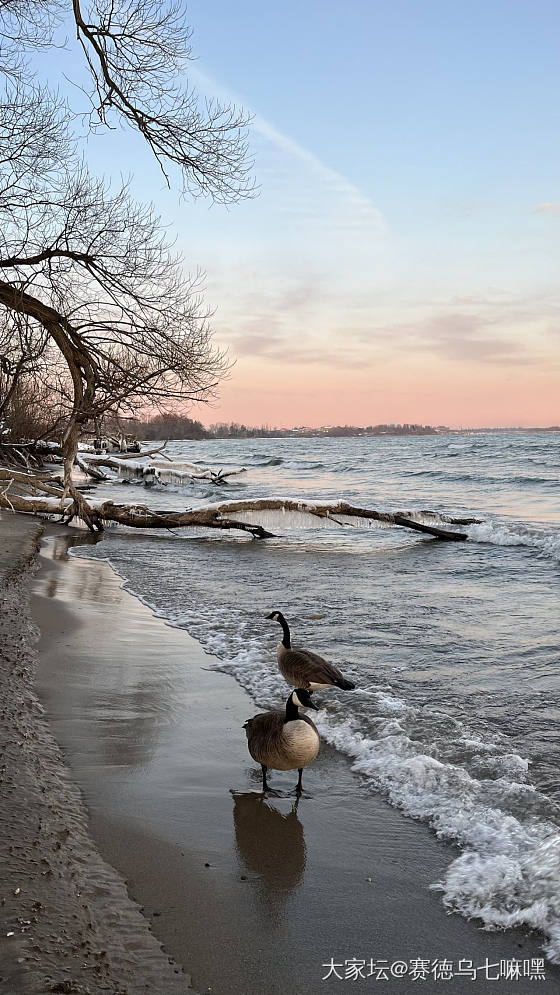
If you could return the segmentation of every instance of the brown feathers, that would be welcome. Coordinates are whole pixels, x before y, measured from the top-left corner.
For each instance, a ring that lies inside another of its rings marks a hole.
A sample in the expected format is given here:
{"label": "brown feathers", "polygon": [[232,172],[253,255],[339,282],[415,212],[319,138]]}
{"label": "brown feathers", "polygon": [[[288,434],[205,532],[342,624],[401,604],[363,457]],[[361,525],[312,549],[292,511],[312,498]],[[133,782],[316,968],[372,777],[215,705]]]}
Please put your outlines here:
{"label": "brown feathers", "polygon": [[288,683],[296,687],[303,687],[309,689],[313,686],[337,686],[347,690],[354,689],[354,685],[345,679],[340,670],[317,654],[303,649],[286,649],[282,644],[278,651],[278,662],[280,671]]}
{"label": "brown feathers", "polygon": [[282,642],[278,648],[278,662],[280,671],[290,685],[310,690],[335,686],[345,690],[355,690],[355,685],[346,679],[338,668],[317,654],[305,649],[292,648],[290,630],[287,621],[281,612],[275,611],[266,617],[277,622],[281,625],[283,633]]}
{"label": "brown feathers", "polygon": [[287,722],[284,712],[275,710],[258,714],[246,722],[244,726],[247,736],[249,752],[255,761],[268,768],[279,770],[290,770],[306,766],[315,758],[319,750],[319,735],[313,722],[306,716],[300,714],[298,718]]}

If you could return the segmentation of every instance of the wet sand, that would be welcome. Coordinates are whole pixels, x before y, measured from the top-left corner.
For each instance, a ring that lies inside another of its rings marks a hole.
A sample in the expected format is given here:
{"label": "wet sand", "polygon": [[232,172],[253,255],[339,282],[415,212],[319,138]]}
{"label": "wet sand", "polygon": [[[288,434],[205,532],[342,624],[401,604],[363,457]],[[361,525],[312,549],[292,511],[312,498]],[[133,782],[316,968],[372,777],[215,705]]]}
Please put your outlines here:
{"label": "wet sand", "polygon": [[34,679],[37,661],[35,646],[38,636],[29,616],[29,589],[34,569],[34,554],[43,524],[32,518],[0,512],[0,991],[5,995],[44,995],[48,992],[63,992],[78,995],[139,995],[150,991],[156,995],[187,995],[188,983],[178,966],[170,963],[137,907],[130,900],[122,877],[103,860],[87,832],[87,815],[77,787],[72,781],[37,696]]}
{"label": "wet sand", "polygon": [[[333,993],[352,983],[365,991],[382,983],[384,991],[408,993],[415,982],[411,978],[367,979],[371,960],[391,962],[421,958],[427,960],[472,961],[474,966],[543,957],[539,937],[518,931],[491,933],[446,912],[430,885],[441,877],[455,852],[424,826],[407,819],[368,790],[343,757],[327,746],[304,775],[304,793],[297,804],[294,791],[297,775],[272,773],[271,784],[280,794],[261,796],[259,773],[248,754],[242,723],[258,709],[231,677],[208,669],[213,661],[186,632],[171,628],[123,589],[107,563],[67,557],[65,539],[45,540],[41,568],[35,584],[34,615],[41,630],[38,690],[54,732],[88,807],[90,831],[106,860],[126,877],[130,896],[139,902],[166,950],[189,971],[195,989],[222,995],[262,995],[288,992]],[[475,981],[469,976],[419,982],[424,992],[534,992],[536,982],[528,979],[491,981],[480,970]],[[350,959],[365,960],[364,975],[354,982],[324,977],[333,958],[343,979]],[[560,991],[560,970],[547,962],[538,991]]]}

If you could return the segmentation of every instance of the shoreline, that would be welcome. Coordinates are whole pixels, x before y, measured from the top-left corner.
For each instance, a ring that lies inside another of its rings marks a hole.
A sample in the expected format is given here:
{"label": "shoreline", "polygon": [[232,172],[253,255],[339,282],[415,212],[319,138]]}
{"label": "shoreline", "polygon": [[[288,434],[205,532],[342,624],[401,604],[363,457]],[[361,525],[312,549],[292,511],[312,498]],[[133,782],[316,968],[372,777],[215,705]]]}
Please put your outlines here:
{"label": "shoreline", "polygon": [[[518,930],[491,934],[458,917],[449,917],[431,886],[449,861],[449,846],[438,841],[424,825],[407,820],[380,797],[368,794],[344,757],[326,746],[304,779],[305,794],[295,811],[286,778],[274,778],[284,797],[262,799],[240,725],[257,707],[231,677],[207,668],[209,660],[198,643],[183,630],[171,628],[125,589],[107,562],[65,557],[63,541],[54,560],[43,561],[38,583],[42,661],[39,683],[49,718],[87,801],[91,831],[105,858],[127,878],[130,895],[144,907],[165,947],[192,972],[195,987],[221,993],[284,992],[303,984],[306,992],[335,991],[340,981],[322,982],[321,964],[333,957],[430,958],[489,960],[543,958],[538,936]],[[434,981],[434,990],[472,991],[473,980],[457,978],[442,985]],[[512,991],[512,982],[476,979],[475,990]],[[546,961],[544,990],[558,990],[560,971]],[[162,701],[138,700],[139,687],[153,695],[160,679],[165,683]],[[387,991],[406,992],[406,979],[384,981]],[[533,991],[533,981],[515,980],[515,992]],[[188,760],[175,767],[178,735]],[[164,656],[175,664],[158,672],[157,659]],[[56,683],[61,674],[72,681],[68,691]],[[118,656],[118,682],[110,676]],[[110,699],[102,684],[112,680]]]}
{"label": "shoreline", "polygon": [[192,991],[180,967],[170,961],[135,903],[131,901],[121,875],[102,858],[88,831],[88,815],[78,786],[74,783],[36,692],[38,631],[29,611],[30,590],[37,567],[34,553],[46,524],[30,517],[0,513],[0,594],[1,598],[0,741],[2,745],[0,831],[3,855],[0,883],[0,992],[12,995],[53,992],[76,993],[80,995],[139,995],[150,991],[157,995],[186,995]]}

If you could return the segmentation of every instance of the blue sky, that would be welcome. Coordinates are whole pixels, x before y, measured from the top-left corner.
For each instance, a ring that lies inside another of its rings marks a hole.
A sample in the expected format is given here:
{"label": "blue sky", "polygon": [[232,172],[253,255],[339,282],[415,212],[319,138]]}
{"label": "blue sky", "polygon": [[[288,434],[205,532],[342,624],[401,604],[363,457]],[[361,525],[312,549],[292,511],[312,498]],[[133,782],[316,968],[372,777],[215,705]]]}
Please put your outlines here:
{"label": "blue sky", "polygon": [[260,423],[411,420],[458,424],[510,424],[560,421],[556,398],[559,367],[558,274],[560,227],[558,64],[560,6],[547,0],[467,2],[292,2],[194,0],[188,7],[193,36],[192,80],[203,94],[237,101],[255,116],[251,132],[259,197],[229,209],[178,200],[176,191],[169,192],[139,140],[121,131],[89,142],[88,157],[98,170],[111,174],[134,172],[134,188],[139,197],[152,199],[173,228],[189,265],[204,267],[217,338],[238,360],[219,407],[204,419],[235,418]]}

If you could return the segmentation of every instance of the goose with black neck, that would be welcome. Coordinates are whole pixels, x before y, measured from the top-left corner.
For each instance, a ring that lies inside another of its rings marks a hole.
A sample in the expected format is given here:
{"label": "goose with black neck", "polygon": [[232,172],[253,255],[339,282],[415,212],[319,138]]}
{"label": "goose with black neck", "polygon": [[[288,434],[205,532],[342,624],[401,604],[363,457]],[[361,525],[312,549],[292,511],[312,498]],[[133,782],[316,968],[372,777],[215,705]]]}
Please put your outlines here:
{"label": "goose with black neck", "polygon": [[328,689],[334,686],[344,690],[355,690],[355,684],[345,678],[339,669],[319,655],[307,649],[292,647],[290,630],[287,621],[282,613],[278,611],[274,611],[265,617],[280,624],[283,631],[283,637],[277,651],[278,666],[281,673],[291,686],[304,688],[310,691],[318,689]]}
{"label": "goose with black neck", "polygon": [[261,764],[263,781],[263,792],[269,789],[266,775],[269,768],[282,771],[298,769],[299,774],[296,792],[302,792],[302,778],[303,768],[309,765],[316,757],[319,751],[320,741],[318,732],[312,720],[299,712],[300,706],[318,710],[306,688],[296,688],[289,696],[286,702],[285,710],[272,710],[256,715],[245,723],[243,727],[246,731],[249,751],[254,760]]}

